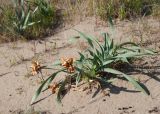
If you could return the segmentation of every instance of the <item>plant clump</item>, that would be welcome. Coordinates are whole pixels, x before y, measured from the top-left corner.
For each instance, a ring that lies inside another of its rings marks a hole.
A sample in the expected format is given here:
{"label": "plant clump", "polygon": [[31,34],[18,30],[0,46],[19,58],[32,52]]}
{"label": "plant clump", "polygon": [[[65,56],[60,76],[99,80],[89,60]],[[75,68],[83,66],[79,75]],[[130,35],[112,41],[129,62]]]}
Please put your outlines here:
{"label": "plant clump", "polygon": [[35,39],[38,37],[47,36],[45,35],[50,34],[51,28],[56,25],[55,9],[53,4],[51,5],[48,1],[44,0],[13,0],[13,3],[10,5],[5,6],[7,5],[2,6],[0,10],[1,10],[0,17],[1,17],[0,22],[0,29],[2,34],[0,35],[7,37],[4,40],[12,41],[24,38],[27,39]]}
{"label": "plant clump", "polygon": [[158,2],[157,4],[158,0],[122,0],[124,1],[118,0],[99,0],[97,4],[97,14],[99,15],[101,19],[106,20],[110,17],[113,18],[117,18],[121,19],[132,18],[146,16],[152,14],[153,11],[154,13],[153,9],[156,3],[158,6],[159,3]]}
{"label": "plant clump", "polygon": [[[56,71],[52,74],[46,79],[45,79],[37,90],[35,94],[32,99],[31,104],[35,102],[36,98],[37,99],[41,92],[44,92],[44,90],[51,89],[53,94],[56,93],[57,95],[57,99],[60,103],[63,97],[63,93],[71,88],[75,88],[78,87],[81,82],[87,83],[90,85],[90,89],[94,86],[103,90],[103,86],[107,84],[111,84],[116,78],[123,79],[124,79],[130,83],[138,90],[143,92],[144,93],[149,95],[149,91],[139,82],[131,76],[124,73],[118,66],[120,65],[127,64],[131,64],[131,60],[135,58],[141,58],[145,56],[149,56],[157,53],[149,49],[146,49],[132,42],[125,42],[121,44],[115,44],[113,40],[114,39],[110,39],[109,35],[106,33],[103,34],[104,43],[100,43],[96,38],[89,36],[77,30],[76,30],[84,40],[86,40],[88,44],[89,45],[87,49],[82,52],[78,52],[79,54],[79,59],[73,60],[73,58],[69,58],[67,59],[61,58],[61,59],[54,62],[53,66],[59,66],[59,70]],[[51,86],[49,86],[56,76],[62,72],[66,74],[64,79],[57,82]]]}

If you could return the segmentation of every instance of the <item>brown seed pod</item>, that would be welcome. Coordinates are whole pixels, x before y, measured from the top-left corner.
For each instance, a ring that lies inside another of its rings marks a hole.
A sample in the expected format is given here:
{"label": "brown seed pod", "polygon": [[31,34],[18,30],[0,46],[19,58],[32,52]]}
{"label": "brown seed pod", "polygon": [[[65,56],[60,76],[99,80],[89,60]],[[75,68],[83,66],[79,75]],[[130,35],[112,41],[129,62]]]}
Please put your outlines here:
{"label": "brown seed pod", "polygon": [[49,86],[49,89],[51,89],[53,95],[55,93],[57,88],[58,88],[58,84],[57,83],[53,83],[55,84]]}
{"label": "brown seed pod", "polygon": [[32,72],[31,70],[32,74],[33,75],[34,75],[38,74],[41,70],[41,66],[39,62],[37,61],[33,61],[31,67]]}

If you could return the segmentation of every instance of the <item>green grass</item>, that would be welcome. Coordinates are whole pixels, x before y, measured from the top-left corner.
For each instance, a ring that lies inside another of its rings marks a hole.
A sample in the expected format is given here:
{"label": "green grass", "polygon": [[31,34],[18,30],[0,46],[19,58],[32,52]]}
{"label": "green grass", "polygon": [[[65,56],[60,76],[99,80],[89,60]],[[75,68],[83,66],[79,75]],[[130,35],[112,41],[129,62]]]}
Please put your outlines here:
{"label": "green grass", "polygon": [[97,5],[97,15],[98,15],[102,18],[100,19],[107,20],[108,18],[109,17],[122,19],[129,18],[133,18],[140,17],[152,14],[153,10],[152,10],[154,5],[157,4],[158,6],[158,0],[122,0],[124,1],[116,0],[99,0],[98,4]]}
{"label": "green grass", "polygon": [[158,9],[160,6],[159,0],[120,0],[80,0],[74,1],[74,0],[71,2],[70,0],[62,1],[64,0],[60,0],[58,1],[54,1],[54,5],[55,4],[61,7],[60,8],[64,9],[64,13],[66,14],[66,19],[69,19],[73,20],[79,16],[82,18],[87,15],[88,16],[92,16],[94,15],[99,17],[103,20],[108,20],[108,18],[118,18],[122,20],[128,18],[126,19],[140,17],[153,14],[157,12],[153,11]]}
{"label": "green grass", "polygon": [[29,33],[30,33],[31,36],[30,36],[32,40],[32,37],[38,37],[47,36],[45,35],[49,34],[49,29],[51,30],[57,23],[56,15],[55,12],[56,10],[53,4],[52,5],[48,2],[45,0],[31,0],[31,2],[30,3],[35,6],[37,6],[37,12],[34,12],[36,13],[32,16],[32,20],[36,22],[40,22],[37,24],[36,24],[26,31]]}
{"label": "green grass", "polygon": [[54,26],[56,24],[56,20],[55,13],[56,9],[55,9],[53,4],[51,4],[45,0],[32,0],[28,1],[24,0],[20,0],[19,2],[15,0],[12,4],[13,5],[5,5],[1,7],[1,11],[0,15],[1,19],[0,20],[0,24],[1,36],[6,36],[6,38],[5,40],[11,41],[24,38],[27,39],[34,39],[38,37],[46,36],[47,32],[48,32],[47,30]]}
{"label": "green grass", "polygon": [[[70,24],[74,24],[74,22],[80,21],[85,18],[84,17],[88,16],[92,16],[99,17],[103,20],[106,21],[109,19],[113,19],[118,18],[122,20],[127,19],[146,16],[147,15],[152,15],[157,18],[159,18],[160,14],[160,4],[159,0],[123,0],[123,2],[120,0],[71,0],[73,1],[67,0],[49,0],[51,1],[43,0],[30,0],[28,1],[24,0],[20,0],[20,2],[15,2],[11,4],[7,5],[1,5],[0,8],[0,26],[1,36],[0,40],[9,41],[14,41],[18,39],[32,39],[41,38],[50,35],[50,34],[60,21],[59,16],[63,18],[63,22],[66,22]],[[58,9],[63,9],[57,18],[56,10]]]}

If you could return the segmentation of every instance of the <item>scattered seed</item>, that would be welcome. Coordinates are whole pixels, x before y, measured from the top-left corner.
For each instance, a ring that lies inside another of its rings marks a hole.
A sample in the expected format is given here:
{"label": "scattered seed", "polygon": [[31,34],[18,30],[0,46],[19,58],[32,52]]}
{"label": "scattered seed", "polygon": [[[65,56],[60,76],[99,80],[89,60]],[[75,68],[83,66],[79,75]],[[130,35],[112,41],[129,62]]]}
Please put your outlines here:
{"label": "scattered seed", "polygon": [[136,111],[134,110],[132,110],[132,113]]}
{"label": "scattered seed", "polygon": [[150,113],[158,112],[159,111],[157,107],[152,108],[154,109],[147,111]]}
{"label": "scattered seed", "polygon": [[122,110],[122,108],[118,108],[118,110]]}
{"label": "scattered seed", "polygon": [[124,110],[128,110],[128,108],[126,107],[121,108]]}

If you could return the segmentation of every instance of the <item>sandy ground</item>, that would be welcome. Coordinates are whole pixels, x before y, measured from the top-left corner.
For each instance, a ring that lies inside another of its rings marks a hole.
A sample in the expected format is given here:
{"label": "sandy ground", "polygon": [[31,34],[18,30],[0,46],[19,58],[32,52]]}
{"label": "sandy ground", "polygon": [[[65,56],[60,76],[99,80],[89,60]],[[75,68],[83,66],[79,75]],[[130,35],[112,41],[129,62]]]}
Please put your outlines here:
{"label": "sandy ground", "polygon": [[[138,65],[146,64],[143,66],[150,66],[150,69],[146,69],[138,68],[139,71],[131,71],[131,75],[132,74],[147,86],[151,94],[150,96],[145,95],[142,93],[136,91],[132,85],[127,82],[120,80],[114,82],[115,86],[110,86],[105,90],[109,92],[109,96],[105,96],[99,93],[94,97],[94,93],[96,90],[89,94],[85,92],[74,91],[72,90],[63,98],[62,102],[63,106],[59,105],[56,101],[56,95],[50,95],[50,91],[46,92],[39,97],[39,99],[44,99],[39,102],[31,106],[30,105],[31,99],[34,93],[39,86],[39,78],[36,76],[29,76],[31,60],[37,59],[44,65],[52,65],[53,62],[61,57],[78,57],[77,50],[81,50],[85,47],[83,42],[79,41],[75,44],[70,45],[69,38],[73,36],[79,36],[73,29],[74,28],[83,32],[95,35],[95,36],[99,37],[101,32],[109,32],[116,42],[122,42],[127,40],[137,42],[147,42],[144,46],[155,48],[153,49],[160,50],[160,24],[157,20],[151,19],[138,20],[133,22],[127,21],[120,22],[116,22],[116,27],[114,31],[106,25],[101,26],[97,26],[92,18],[88,18],[88,19],[76,25],[70,29],[62,30],[53,36],[48,38],[44,41],[34,41],[26,42],[20,41],[12,43],[2,44],[0,46],[0,110],[0,114],[23,114],[28,111],[31,110],[41,111],[41,114],[151,114],[160,114],[160,66],[160,61],[159,63],[160,56],[150,57],[139,62]],[[44,70],[43,74],[46,79],[52,71]]]}

